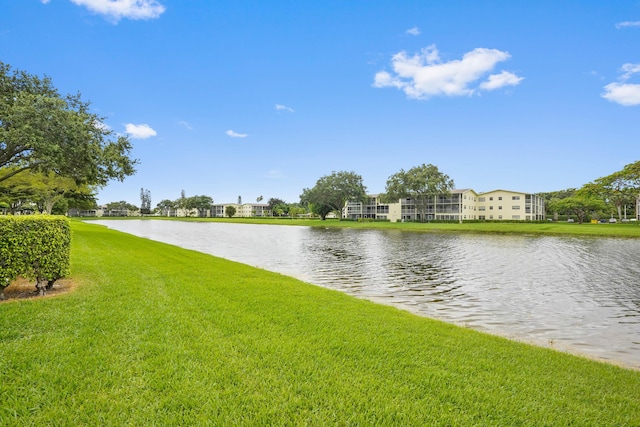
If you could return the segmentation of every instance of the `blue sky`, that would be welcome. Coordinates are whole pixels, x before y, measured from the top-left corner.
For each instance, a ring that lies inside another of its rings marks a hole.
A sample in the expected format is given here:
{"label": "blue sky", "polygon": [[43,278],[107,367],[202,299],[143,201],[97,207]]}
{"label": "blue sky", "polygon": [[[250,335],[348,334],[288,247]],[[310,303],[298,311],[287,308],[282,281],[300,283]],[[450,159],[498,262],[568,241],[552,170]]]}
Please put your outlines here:
{"label": "blue sky", "polygon": [[153,207],[159,200],[204,194],[221,203],[276,197],[296,203],[304,187],[312,187],[320,176],[343,170],[360,173],[370,193],[383,192],[389,175],[425,163],[435,165],[454,180],[456,188],[472,188],[479,192],[502,189],[530,192],[543,192],[578,187],[640,159],[640,1],[617,0],[461,1],[394,1],[326,0],[322,1],[96,0],[0,0],[0,61],[33,74],[50,76],[61,93],[80,93],[115,132],[131,137],[139,171],[122,183],[112,182],[98,192],[99,203],[123,200],[140,205],[140,188],[150,189]]}

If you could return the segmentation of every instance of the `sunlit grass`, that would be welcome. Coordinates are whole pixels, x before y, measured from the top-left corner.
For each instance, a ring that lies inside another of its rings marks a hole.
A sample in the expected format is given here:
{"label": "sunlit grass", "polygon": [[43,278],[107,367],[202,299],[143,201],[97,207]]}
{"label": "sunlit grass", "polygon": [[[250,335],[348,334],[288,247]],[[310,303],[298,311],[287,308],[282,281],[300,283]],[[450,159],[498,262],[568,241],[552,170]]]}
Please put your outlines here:
{"label": "sunlit grass", "polygon": [[640,372],[625,369],[464,329],[311,285],[284,276],[194,252],[108,230],[104,227],[73,221],[72,274],[79,285],[74,292],[48,299],[0,303],[0,425],[467,425],[516,426],[567,425],[620,426],[640,424]]}

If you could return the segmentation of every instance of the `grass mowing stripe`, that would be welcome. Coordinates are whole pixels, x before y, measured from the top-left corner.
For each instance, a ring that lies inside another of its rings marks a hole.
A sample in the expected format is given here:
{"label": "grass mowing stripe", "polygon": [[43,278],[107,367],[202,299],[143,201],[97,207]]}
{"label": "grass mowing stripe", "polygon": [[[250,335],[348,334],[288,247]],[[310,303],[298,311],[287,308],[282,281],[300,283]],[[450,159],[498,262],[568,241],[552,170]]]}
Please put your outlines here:
{"label": "grass mowing stripe", "polygon": [[76,291],[53,298],[0,304],[0,424],[5,425],[500,425],[640,425],[640,373],[460,328],[307,284],[288,277],[190,251],[108,230],[100,226],[73,222],[72,275],[80,283]]}

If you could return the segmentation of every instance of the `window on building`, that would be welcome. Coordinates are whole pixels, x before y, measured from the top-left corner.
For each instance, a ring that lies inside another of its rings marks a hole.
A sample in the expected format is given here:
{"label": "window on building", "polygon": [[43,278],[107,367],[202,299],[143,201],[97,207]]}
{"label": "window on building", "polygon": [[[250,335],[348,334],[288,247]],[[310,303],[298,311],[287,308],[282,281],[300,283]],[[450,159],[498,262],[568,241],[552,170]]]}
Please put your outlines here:
{"label": "window on building", "polygon": [[498,206],[498,210],[502,210],[502,206]]}
{"label": "window on building", "polygon": [[491,206],[490,205],[489,210],[493,210],[493,206]]}
{"label": "window on building", "polygon": [[512,219],[517,220],[521,219],[520,218],[520,216],[518,215],[514,215],[513,214]]}
{"label": "window on building", "polygon": [[520,208],[520,206],[518,205],[514,205],[513,207],[512,205],[512,210],[519,210]]}
{"label": "window on building", "polygon": [[489,197],[489,200],[492,201],[493,201],[493,197]]}
{"label": "window on building", "polygon": [[500,202],[502,200],[502,196],[499,196],[498,199]]}
{"label": "window on building", "polygon": [[512,196],[512,200],[520,200],[520,196]]}
{"label": "window on building", "polygon": [[478,200],[478,202],[485,202],[485,197],[479,197]]}

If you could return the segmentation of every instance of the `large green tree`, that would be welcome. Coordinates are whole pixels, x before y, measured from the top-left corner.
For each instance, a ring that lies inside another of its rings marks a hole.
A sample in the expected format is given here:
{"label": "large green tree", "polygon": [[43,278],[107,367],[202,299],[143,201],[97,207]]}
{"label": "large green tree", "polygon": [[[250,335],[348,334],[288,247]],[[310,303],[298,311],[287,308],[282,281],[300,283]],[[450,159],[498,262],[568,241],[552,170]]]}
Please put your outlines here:
{"label": "large green tree", "polygon": [[340,171],[321,177],[313,188],[305,188],[300,198],[302,204],[309,207],[311,211],[319,215],[323,221],[329,213],[334,211],[341,212],[348,201],[363,201],[366,197],[366,188],[363,183],[362,177],[354,172]]}
{"label": "large green tree", "polygon": [[429,205],[434,203],[437,196],[448,195],[453,188],[454,182],[449,176],[443,173],[435,166],[431,164],[423,164],[405,171],[402,169],[387,180],[385,193],[383,199],[388,202],[396,202],[401,199],[410,198],[415,202],[420,221],[425,222],[427,210]]}
{"label": "large green tree", "polygon": [[33,201],[36,196],[32,174],[12,174],[10,177],[0,182],[0,202],[3,202],[10,213],[14,214],[20,210],[27,209],[35,209],[35,205]]}
{"label": "large green tree", "polygon": [[628,186],[624,177],[621,172],[616,172],[608,176],[600,178],[591,183],[584,185],[576,194],[591,197],[599,197],[608,205],[617,211],[618,219],[622,219],[622,214],[623,206],[633,204],[636,195],[634,189]]}
{"label": "large green tree", "polygon": [[90,104],[82,100],[80,94],[61,96],[49,77],[41,78],[19,70],[14,70],[7,64],[0,62],[0,182],[24,171],[53,172],[60,176],[71,178],[80,183],[103,186],[112,179],[122,180],[135,172],[136,160],[129,157],[132,147],[128,138],[116,135],[103,122],[104,118],[90,112]]}
{"label": "large green tree", "polygon": [[112,202],[108,203],[103,207],[108,211],[115,210],[121,211],[125,210],[132,211],[138,211],[139,209],[137,206],[130,203],[126,201],[120,201],[116,202]]}
{"label": "large green tree", "polygon": [[310,203],[307,205],[310,212],[321,217],[322,220],[325,220],[327,216],[331,213],[336,211],[331,207],[332,206],[321,204],[314,204]]}
{"label": "large green tree", "polygon": [[566,198],[571,197],[575,195],[577,190],[574,188],[567,188],[569,189],[560,190],[549,192],[542,192],[537,194],[544,199],[545,206],[547,214],[553,213],[553,220],[556,221],[558,220],[558,211],[549,210],[549,206],[551,206],[557,200]]}
{"label": "large green tree", "polygon": [[31,173],[28,171],[23,175],[27,176],[31,175],[33,182],[32,187],[35,194],[34,201],[41,212],[51,214],[55,204],[67,197],[76,197],[80,195],[87,197],[93,196],[93,189],[89,186],[85,184],[79,184],[71,178],[64,177],[57,175],[53,172],[43,173]]}
{"label": "large green tree", "polygon": [[[0,199],[5,199],[14,210],[22,205],[34,206],[40,212],[51,214],[54,206],[66,198],[66,206],[72,205],[76,206],[78,201],[94,201],[94,190],[89,185],[76,183],[73,179],[59,176],[52,172],[45,173],[26,170],[0,182]],[[9,171],[13,168],[7,168]]]}
{"label": "large green tree", "polygon": [[582,224],[587,215],[606,209],[606,205],[601,198],[585,195],[577,195],[559,199],[553,199],[547,206],[548,211],[569,215],[574,215],[578,218],[578,223]]}
{"label": "large green tree", "polygon": [[176,201],[176,206],[185,210],[190,214],[193,210],[197,210],[198,216],[204,216],[207,210],[210,209],[213,203],[213,199],[209,196],[203,195],[195,195],[197,196],[186,197],[182,197]]}
{"label": "large green tree", "polygon": [[297,216],[305,214],[308,211],[298,203],[293,203],[288,206],[289,208],[289,216],[292,218],[296,218]]}
{"label": "large green tree", "polygon": [[287,204],[284,200],[277,198],[273,198],[273,197],[268,200],[267,204],[267,208],[268,208],[271,214],[271,216],[281,216],[276,212],[276,208],[278,205],[283,213],[284,211],[283,206],[287,206]]}
{"label": "large green tree", "polygon": [[617,211],[618,219],[622,219],[623,209],[627,206],[633,206],[635,201],[640,195],[640,161],[626,165],[622,170],[597,179],[592,182],[587,184],[580,189],[579,193],[589,196],[596,196],[601,198],[608,204],[613,205]]}
{"label": "large green tree", "polygon": [[203,210],[210,209],[213,202],[213,198],[209,196],[203,195],[195,195],[197,196],[188,197],[187,202],[185,206],[188,209],[192,209]]}
{"label": "large green tree", "polygon": [[165,199],[160,201],[157,205],[157,209],[159,209],[160,210],[162,215],[167,216],[170,210],[174,209],[178,206],[176,205],[177,201],[172,201],[168,199]]}

